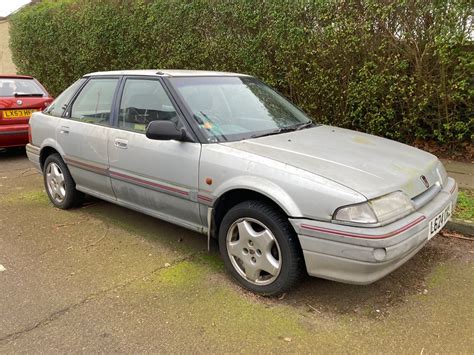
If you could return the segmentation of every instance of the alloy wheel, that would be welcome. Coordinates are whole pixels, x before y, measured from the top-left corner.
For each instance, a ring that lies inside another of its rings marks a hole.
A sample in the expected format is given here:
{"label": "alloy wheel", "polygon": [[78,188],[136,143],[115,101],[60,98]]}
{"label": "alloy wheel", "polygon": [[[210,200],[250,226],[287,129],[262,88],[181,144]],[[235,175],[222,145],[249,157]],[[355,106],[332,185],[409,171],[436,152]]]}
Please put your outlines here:
{"label": "alloy wheel", "polygon": [[226,240],[227,252],[233,266],[240,276],[252,284],[261,286],[270,284],[275,281],[280,273],[282,264],[280,247],[271,230],[258,220],[250,218],[240,218],[233,223],[228,230]]}
{"label": "alloy wheel", "polygon": [[53,200],[59,204],[63,202],[66,197],[66,193],[65,180],[63,173],[59,165],[53,162],[52,162],[47,166],[46,173],[46,184],[50,195]]}

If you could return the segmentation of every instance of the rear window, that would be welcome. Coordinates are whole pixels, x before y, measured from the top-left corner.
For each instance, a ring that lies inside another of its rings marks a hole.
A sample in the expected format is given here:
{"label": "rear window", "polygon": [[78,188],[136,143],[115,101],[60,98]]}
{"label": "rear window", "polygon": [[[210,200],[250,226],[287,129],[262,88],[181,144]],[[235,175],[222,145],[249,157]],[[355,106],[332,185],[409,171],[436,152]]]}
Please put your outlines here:
{"label": "rear window", "polygon": [[33,79],[15,78],[0,78],[0,97],[14,97],[15,94],[20,96],[27,95],[47,95],[44,91]]}

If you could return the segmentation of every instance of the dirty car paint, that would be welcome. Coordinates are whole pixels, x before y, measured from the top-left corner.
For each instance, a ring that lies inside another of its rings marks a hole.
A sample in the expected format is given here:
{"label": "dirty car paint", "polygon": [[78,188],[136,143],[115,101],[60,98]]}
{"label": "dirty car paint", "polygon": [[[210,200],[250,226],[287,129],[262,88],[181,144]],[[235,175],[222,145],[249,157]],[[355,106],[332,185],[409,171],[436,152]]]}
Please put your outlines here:
{"label": "dirty car paint", "polygon": [[258,139],[227,143],[225,145],[233,148],[273,159],[330,179],[363,194],[368,199],[380,196],[400,189],[412,198],[427,190],[419,176],[424,174],[431,185],[440,179],[436,171],[437,159],[434,155],[400,143],[379,137],[344,129],[328,126],[318,126],[313,128],[289,133],[282,135],[263,137]]}

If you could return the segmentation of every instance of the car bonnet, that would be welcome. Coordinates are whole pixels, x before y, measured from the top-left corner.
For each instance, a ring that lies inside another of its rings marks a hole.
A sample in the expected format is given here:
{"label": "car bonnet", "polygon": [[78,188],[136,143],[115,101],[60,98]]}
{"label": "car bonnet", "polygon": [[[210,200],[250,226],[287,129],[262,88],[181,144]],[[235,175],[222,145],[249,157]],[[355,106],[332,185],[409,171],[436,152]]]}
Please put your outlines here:
{"label": "car bonnet", "polygon": [[342,184],[362,194],[368,199],[380,196],[398,190],[405,192],[410,198],[417,196],[439,181],[443,179],[438,160],[434,155],[404,144],[379,137],[336,127],[322,125],[317,127],[287,133],[229,143],[223,145],[271,159],[302,169]]}

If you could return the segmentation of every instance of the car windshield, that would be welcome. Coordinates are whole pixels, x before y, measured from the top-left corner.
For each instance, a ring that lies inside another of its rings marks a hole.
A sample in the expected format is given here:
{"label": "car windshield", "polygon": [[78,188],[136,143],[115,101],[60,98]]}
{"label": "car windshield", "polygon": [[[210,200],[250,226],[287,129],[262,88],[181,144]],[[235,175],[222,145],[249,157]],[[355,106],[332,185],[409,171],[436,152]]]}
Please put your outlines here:
{"label": "car windshield", "polygon": [[263,83],[251,77],[232,77],[175,77],[169,79],[179,94],[192,113],[200,128],[209,142],[221,142],[234,141],[290,131],[310,126],[312,121],[300,110],[279,94]]}
{"label": "car windshield", "polygon": [[43,96],[46,94],[42,89],[33,79],[17,78],[0,78],[0,97],[30,96]]}

